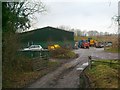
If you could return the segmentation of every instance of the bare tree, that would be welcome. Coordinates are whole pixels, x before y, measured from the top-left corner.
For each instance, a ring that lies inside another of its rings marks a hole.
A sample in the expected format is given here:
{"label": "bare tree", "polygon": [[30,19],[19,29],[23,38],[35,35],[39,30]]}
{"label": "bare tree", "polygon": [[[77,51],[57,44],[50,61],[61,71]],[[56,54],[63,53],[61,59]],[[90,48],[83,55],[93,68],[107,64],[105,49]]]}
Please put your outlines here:
{"label": "bare tree", "polygon": [[70,26],[61,25],[56,28],[62,29],[68,31],[69,31],[71,30]]}
{"label": "bare tree", "polygon": [[3,28],[9,25],[14,27],[12,28],[16,31],[18,29],[19,29],[26,30],[24,29],[30,28],[31,25],[29,24],[32,22],[29,22],[33,19],[35,19],[34,15],[36,14],[34,13],[41,13],[46,11],[45,6],[40,0],[39,2],[24,0],[19,1],[21,2],[3,2],[2,5],[3,6],[2,13],[3,18],[2,22],[3,24]]}

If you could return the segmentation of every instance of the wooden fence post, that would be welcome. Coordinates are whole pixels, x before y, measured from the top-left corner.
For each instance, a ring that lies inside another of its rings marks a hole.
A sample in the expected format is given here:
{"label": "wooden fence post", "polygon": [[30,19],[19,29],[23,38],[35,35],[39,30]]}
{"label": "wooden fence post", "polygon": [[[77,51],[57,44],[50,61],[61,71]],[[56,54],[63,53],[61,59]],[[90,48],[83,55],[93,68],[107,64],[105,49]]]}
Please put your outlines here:
{"label": "wooden fence post", "polygon": [[89,70],[91,67],[91,61],[92,57],[90,56],[88,56],[88,60]]}
{"label": "wooden fence post", "polygon": [[112,61],[111,59],[109,63],[110,65],[111,68]]}

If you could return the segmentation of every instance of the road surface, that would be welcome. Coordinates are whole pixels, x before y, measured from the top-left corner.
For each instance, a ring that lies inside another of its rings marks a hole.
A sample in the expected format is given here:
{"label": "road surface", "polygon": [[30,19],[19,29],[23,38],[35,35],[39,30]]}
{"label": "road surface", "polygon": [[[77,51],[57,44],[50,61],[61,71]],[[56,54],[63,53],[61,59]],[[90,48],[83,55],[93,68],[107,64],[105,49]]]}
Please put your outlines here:
{"label": "road surface", "polygon": [[79,88],[79,77],[80,71],[76,70],[78,68],[84,63],[88,62],[88,56],[90,56],[90,55],[97,58],[108,59],[118,59],[118,54],[116,53],[110,53],[104,52],[104,49],[102,48],[91,48],[89,49],[82,49],[74,50],[75,53],[79,54],[79,57],[75,59],[74,59],[71,61],[64,64],[56,70],[46,75],[39,79],[35,82],[28,86],[28,88]]}

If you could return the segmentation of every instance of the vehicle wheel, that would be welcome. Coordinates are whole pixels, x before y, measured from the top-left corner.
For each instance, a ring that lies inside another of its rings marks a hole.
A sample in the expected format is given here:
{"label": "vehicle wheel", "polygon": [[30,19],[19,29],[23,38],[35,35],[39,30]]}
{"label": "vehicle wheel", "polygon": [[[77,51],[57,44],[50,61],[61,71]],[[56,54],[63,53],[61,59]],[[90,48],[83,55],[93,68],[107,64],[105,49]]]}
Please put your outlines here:
{"label": "vehicle wheel", "polygon": [[88,45],[86,48],[89,49]]}

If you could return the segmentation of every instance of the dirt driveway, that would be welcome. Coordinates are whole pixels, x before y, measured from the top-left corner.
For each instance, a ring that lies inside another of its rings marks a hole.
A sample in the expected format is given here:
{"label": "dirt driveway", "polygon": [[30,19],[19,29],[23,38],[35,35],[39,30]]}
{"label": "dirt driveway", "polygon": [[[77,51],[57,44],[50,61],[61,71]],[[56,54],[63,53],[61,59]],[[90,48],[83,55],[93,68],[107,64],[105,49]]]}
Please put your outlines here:
{"label": "dirt driveway", "polygon": [[110,53],[104,52],[104,49],[102,48],[92,48],[88,49],[82,49],[74,50],[75,53],[79,54],[79,57],[77,59],[73,59],[73,60],[64,64],[56,70],[48,74],[37,80],[37,81],[27,87],[30,88],[79,88],[79,77],[80,71],[77,71],[76,68],[80,67],[82,64],[87,62],[88,60],[88,56],[90,56],[90,55],[98,58],[107,59],[118,59],[118,54],[116,53]]}

